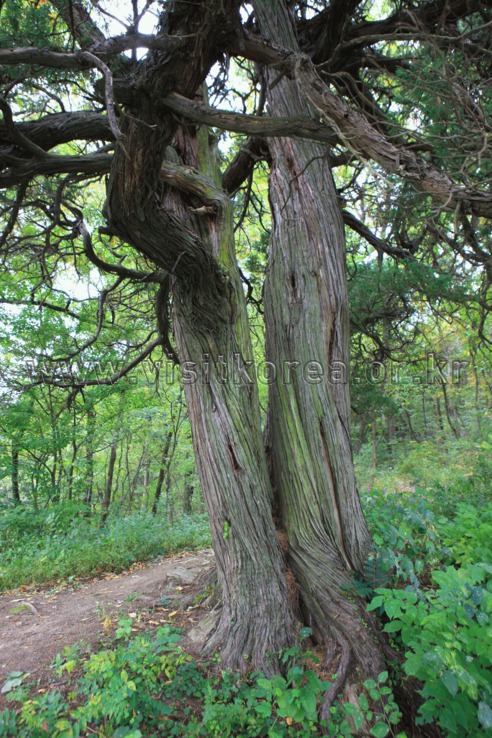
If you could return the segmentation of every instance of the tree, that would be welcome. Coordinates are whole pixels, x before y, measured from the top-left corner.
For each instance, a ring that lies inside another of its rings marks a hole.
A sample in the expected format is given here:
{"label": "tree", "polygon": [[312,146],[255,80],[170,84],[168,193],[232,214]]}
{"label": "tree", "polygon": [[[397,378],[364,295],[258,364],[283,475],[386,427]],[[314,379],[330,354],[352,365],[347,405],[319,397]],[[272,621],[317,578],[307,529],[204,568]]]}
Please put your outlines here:
{"label": "tree", "polygon": [[[416,8],[409,2],[373,4],[361,0],[289,3],[281,1],[198,0],[193,4],[170,0],[159,7],[157,32],[146,36],[137,29],[144,13],[135,2],[124,35],[105,37],[107,10],[103,1],[86,4],[72,0],[30,3],[19,0],[2,9],[3,124],[0,128],[0,181],[5,193],[3,242],[9,264],[14,265],[38,248],[42,278],[27,299],[46,306],[46,291],[60,260],[85,261],[117,279],[101,293],[94,342],[103,329],[108,293],[124,284],[141,285],[132,309],[156,298],[158,329],[106,383],[113,383],[160,347],[181,362],[198,471],[209,512],[222,593],[222,611],[208,649],[220,650],[225,665],[277,668],[267,654],[293,642],[297,620],[309,624],[338,677],[325,700],[328,707],[354,666],[363,677],[382,671],[383,653],[376,626],[352,588],[353,574],[362,571],[372,543],[361,510],[352,462],[348,378],[350,323],[345,256],[344,225],[375,248],[380,266],[388,258],[403,266],[421,255],[435,269],[446,262],[478,268],[480,333],[485,339],[491,259],[482,238],[486,220],[491,217],[490,166],[485,157],[489,129],[484,60],[490,52],[490,10],[478,0],[431,0]],[[249,206],[254,165],[260,158],[270,165],[269,193],[273,220],[264,295],[267,369],[277,375],[270,385],[266,440],[264,444],[248,319],[248,308],[235,248],[232,195],[246,182],[243,210]],[[249,135],[223,173],[213,128]],[[104,223],[80,186],[106,175]],[[415,99],[418,82],[434,83],[443,54],[448,63],[438,98]],[[229,112],[208,104],[210,95],[243,102],[243,112]],[[443,114],[459,101],[451,125],[451,145],[442,150]],[[235,73],[228,74],[229,57],[236,59],[250,92],[234,91]],[[44,379],[61,388],[83,388],[89,381],[58,376]],[[387,347],[394,305],[387,303],[379,317],[388,327],[379,344]],[[387,204],[380,212],[367,207],[374,195]],[[54,300],[50,308],[66,313],[69,308]],[[96,237],[85,220],[101,223]],[[93,343],[90,338],[74,351],[77,356]],[[411,109],[414,119],[409,130],[403,125]],[[458,77],[457,65],[465,65],[469,75]],[[369,320],[361,328],[378,336]]]}

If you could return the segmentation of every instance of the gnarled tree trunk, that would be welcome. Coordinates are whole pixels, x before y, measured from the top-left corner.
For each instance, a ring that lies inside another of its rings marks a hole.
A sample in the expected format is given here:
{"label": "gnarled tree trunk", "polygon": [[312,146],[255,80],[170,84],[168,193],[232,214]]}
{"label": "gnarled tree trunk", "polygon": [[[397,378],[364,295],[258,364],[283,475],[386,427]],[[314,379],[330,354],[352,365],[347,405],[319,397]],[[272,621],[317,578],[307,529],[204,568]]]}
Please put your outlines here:
{"label": "gnarled tree trunk", "polygon": [[[166,13],[167,33],[181,36],[186,46],[178,58],[156,53],[137,82],[134,107],[123,121],[123,140],[116,153],[109,182],[106,212],[110,228],[168,272],[173,293],[175,340],[184,371],[186,395],[197,465],[208,509],[223,598],[223,605],[218,626],[208,645],[209,652],[220,650],[223,664],[245,670],[249,666],[269,668],[267,654],[291,643],[292,622],[288,605],[282,558],[274,527],[271,509],[272,494],[262,441],[258,398],[254,383],[222,378],[223,359],[232,371],[231,361],[245,362],[252,358],[245,301],[235,258],[231,203],[214,182],[214,166],[209,157],[207,132],[200,147],[193,131],[183,131],[176,142],[176,121],[157,105],[170,88],[192,97],[213,64],[239,4],[233,0],[214,0],[197,4],[191,15],[187,3],[175,1]],[[181,163],[169,145],[178,143]]]}
{"label": "gnarled tree trunk", "polygon": [[[350,440],[349,367],[349,325],[344,228],[327,150],[318,144],[290,139],[274,139],[269,144],[272,161],[269,188],[273,221],[265,296],[267,359],[277,367],[277,381],[270,384],[269,419],[273,482],[276,491],[281,521],[289,540],[289,559],[300,589],[306,619],[327,646],[335,641],[340,647],[339,688],[353,655],[364,676],[377,674],[384,666],[377,638],[365,614],[365,608],[353,594],[351,574],[362,569],[371,544],[356,485]],[[295,82],[270,71],[267,99],[271,115],[290,116],[312,114]],[[257,1],[256,9],[263,35],[288,48],[297,48],[288,10],[283,5]]]}
{"label": "gnarled tree trunk", "polygon": [[266,659],[266,654],[284,647],[292,640],[292,626],[279,546],[275,533],[271,509],[272,495],[261,434],[259,405],[256,386],[241,370],[251,362],[252,352],[245,300],[235,258],[232,211],[232,204],[218,187],[218,171],[208,141],[208,132],[204,130],[196,141],[187,136],[179,151],[185,164],[199,166],[210,176],[202,181],[209,192],[207,199],[215,202],[214,207],[198,215],[171,195],[166,201],[168,208],[176,207],[180,217],[207,245],[225,277],[225,286],[220,315],[213,330],[201,324],[193,307],[193,296],[186,285],[178,280],[174,288],[174,325],[179,357],[186,357],[185,390],[197,465],[210,517],[213,546],[217,561],[223,601],[219,624],[206,649],[211,654],[220,649],[223,663],[246,668],[253,664],[268,669],[274,667]]}

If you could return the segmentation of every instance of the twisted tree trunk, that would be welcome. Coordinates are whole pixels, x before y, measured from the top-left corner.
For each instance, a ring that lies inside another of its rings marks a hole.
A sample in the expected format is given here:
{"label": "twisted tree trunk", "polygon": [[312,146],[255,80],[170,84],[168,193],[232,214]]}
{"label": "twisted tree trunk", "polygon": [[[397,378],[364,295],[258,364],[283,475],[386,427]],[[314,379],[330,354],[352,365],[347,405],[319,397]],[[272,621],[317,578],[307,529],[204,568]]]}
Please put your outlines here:
{"label": "twisted tree trunk", "polygon": [[216,60],[238,9],[237,0],[216,0],[197,4],[192,15],[187,3],[175,1],[166,12],[166,33],[180,35],[186,45],[179,57],[156,52],[135,84],[135,101],[122,122],[123,137],[115,155],[108,186],[106,213],[110,228],[169,273],[173,294],[175,339],[184,374],[186,397],[198,470],[211,521],[212,537],[222,590],[223,605],[218,626],[208,645],[209,652],[220,651],[223,664],[245,670],[251,666],[272,669],[267,654],[292,642],[292,621],[288,604],[281,552],[275,533],[271,508],[272,493],[262,441],[258,398],[254,382],[223,380],[223,359],[231,369],[234,361],[240,366],[252,358],[246,306],[235,258],[231,202],[218,187],[218,180],[208,146],[208,134],[205,130],[200,143],[193,128],[176,136],[176,120],[158,103],[172,88],[191,98],[201,85],[209,69]]}
{"label": "twisted tree trunk", "polygon": [[[176,131],[176,122],[159,102],[171,88],[192,98],[215,59],[237,5],[236,0],[216,0],[197,4],[193,14],[178,0],[166,12],[166,33],[180,35],[187,45],[178,60],[156,52],[136,82],[133,103],[125,117],[108,184],[107,215],[110,228],[169,273],[174,305],[174,336],[181,361],[198,470],[209,513],[223,599],[219,623],[208,644],[209,652],[220,651],[224,665],[242,669],[252,666],[272,670],[267,654],[293,642],[293,619],[287,596],[283,560],[272,516],[273,493],[263,445],[256,383],[247,375],[252,355],[245,301],[235,257],[231,203],[220,188],[217,168],[206,132],[197,133],[193,127]],[[270,402],[273,473],[283,523],[290,545],[289,560],[300,589],[305,618],[326,645],[339,644],[339,678],[328,697],[332,700],[345,678],[353,655],[364,675],[373,675],[383,668],[374,630],[366,621],[363,605],[350,595],[352,571],[361,569],[370,544],[355,483],[349,438],[348,357],[348,324],[343,225],[324,147],[282,139],[272,144],[273,165],[270,191],[274,224],[266,295],[267,353],[280,371],[291,369],[287,382],[281,376],[272,388]],[[306,111],[295,84],[284,78],[270,88],[270,104],[277,114],[298,115]],[[287,10],[262,2],[257,9],[266,34],[295,44]],[[291,362],[301,363],[300,373]],[[335,374],[327,381],[331,366]]]}
{"label": "twisted tree trunk", "polygon": [[261,433],[259,405],[256,384],[240,369],[250,365],[253,356],[245,301],[235,255],[231,201],[218,188],[219,172],[208,142],[208,132],[204,130],[198,140],[187,139],[180,152],[186,165],[200,165],[210,176],[202,181],[208,192],[208,201],[215,201],[215,209],[198,215],[171,196],[166,201],[208,246],[224,275],[226,288],[223,297],[220,319],[212,332],[194,316],[193,297],[186,284],[177,281],[174,290],[174,325],[179,357],[186,357],[188,373],[185,377],[185,391],[198,470],[210,517],[213,546],[217,561],[223,601],[218,627],[207,645],[207,651],[211,654],[220,649],[223,662],[243,669],[255,665],[270,671],[278,665],[267,660],[267,652],[274,652],[292,642],[292,624],[284,579],[282,558],[274,527],[271,508],[272,494]]}
{"label": "twisted tree trunk", "polygon": [[[384,667],[377,635],[366,615],[364,605],[353,595],[352,572],[361,571],[372,542],[362,512],[354,472],[350,437],[349,368],[349,320],[343,222],[326,148],[318,144],[290,139],[273,139],[269,145],[272,160],[269,189],[273,221],[265,296],[267,359],[283,372],[270,386],[269,415],[273,483],[277,494],[280,517],[289,541],[289,560],[300,589],[306,619],[333,655],[333,642],[339,645],[339,678],[332,697],[346,677],[352,657],[364,676],[378,674]],[[311,112],[295,82],[269,72],[267,99],[271,116],[307,115]],[[258,1],[255,5],[263,35],[286,47],[296,49],[296,40],[287,8]]]}

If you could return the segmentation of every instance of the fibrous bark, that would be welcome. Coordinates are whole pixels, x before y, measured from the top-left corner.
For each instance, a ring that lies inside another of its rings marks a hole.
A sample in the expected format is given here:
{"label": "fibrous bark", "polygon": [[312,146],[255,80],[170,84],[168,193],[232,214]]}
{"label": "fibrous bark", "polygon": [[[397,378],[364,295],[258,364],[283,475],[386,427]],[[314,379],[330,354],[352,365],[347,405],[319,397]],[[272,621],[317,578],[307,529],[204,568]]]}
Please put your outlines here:
{"label": "fibrous bark", "polygon": [[[186,284],[177,281],[174,289],[175,335],[179,355],[186,358],[191,374],[184,385],[198,469],[205,498],[210,515],[213,546],[217,561],[223,601],[218,627],[207,645],[206,652],[212,654],[219,650],[223,663],[243,670],[255,666],[270,671],[276,667],[275,659],[269,661],[268,653],[277,651],[292,642],[292,622],[287,595],[281,552],[275,533],[271,509],[272,495],[262,440],[257,388],[241,370],[249,366],[252,358],[246,305],[235,257],[232,212],[232,202],[217,189],[217,212],[195,215],[181,211],[181,217],[190,224],[207,244],[224,273],[227,287],[221,308],[223,318],[212,330],[195,318],[193,298]],[[188,164],[201,162],[211,176],[215,173],[213,159],[204,152],[209,137],[203,131],[200,156],[193,162],[193,147],[188,144],[182,153]],[[209,187],[214,188],[219,184],[209,180]]]}
{"label": "fibrous bark", "polygon": [[176,1],[166,13],[166,30],[186,38],[186,55],[177,59],[155,52],[138,80],[135,105],[121,121],[123,137],[117,147],[108,187],[107,212],[108,226],[169,273],[173,294],[175,343],[185,374],[185,390],[199,474],[211,520],[212,538],[218,566],[223,602],[219,624],[207,647],[210,652],[220,651],[223,664],[243,670],[252,667],[274,668],[266,655],[291,643],[292,631],[281,553],[275,533],[271,508],[272,493],[262,442],[257,388],[248,381],[223,380],[222,371],[224,358],[232,372],[232,362],[246,363],[252,358],[245,300],[235,258],[231,202],[220,188],[206,133],[200,137],[194,129],[177,131],[176,121],[160,102],[172,88],[190,97],[197,91],[220,48],[221,34],[226,33],[237,6],[236,2],[215,0],[198,4],[192,16],[186,3]]}
{"label": "fibrous bark", "polygon": [[[350,412],[348,378],[349,346],[349,321],[343,221],[326,149],[317,144],[277,138],[269,143],[272,160],[269,189],[273,222],[265,295],[267,359],[283,373],[270,385],[269,414],[272,473],[282,524],[289,540],[289,561],[297,579],[307,621],[326,645],[334,640],[340,648],[339,678],[344,680],[352,654],[364,675],[377,674],[384,666],[376,634],[365,619],[363,605],[353,596],[351,574],[361,570],[372,542],[363,517],[354,474],[350,436]],[[311,110],[295,82],[269,73],[268,104],[271,115],[309,115]],[[259,1],[256,6],[262,33],[287,47],[297,48],[289,12]]]}

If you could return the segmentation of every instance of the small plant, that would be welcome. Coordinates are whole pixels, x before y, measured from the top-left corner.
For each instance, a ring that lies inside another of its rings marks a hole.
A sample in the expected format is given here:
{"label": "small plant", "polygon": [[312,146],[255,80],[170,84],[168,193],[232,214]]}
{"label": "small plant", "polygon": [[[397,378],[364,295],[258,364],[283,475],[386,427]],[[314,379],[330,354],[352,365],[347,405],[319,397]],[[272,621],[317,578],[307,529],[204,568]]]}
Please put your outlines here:
{"label": "small plant", "polygon": [[61,653],[57,654],[51,666],[57,676],[61,676],[65,672],[71,674],[80,662],[82,650],[82,643],[75,644],[64,648]]}
{"label": "small plant", "polygon": [[119,628],[116,629],[115,636],[116,639],[126,639],[130,638],[132,634],[133,620],[130,616],[125,615],[118,620]]}

